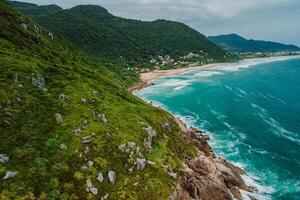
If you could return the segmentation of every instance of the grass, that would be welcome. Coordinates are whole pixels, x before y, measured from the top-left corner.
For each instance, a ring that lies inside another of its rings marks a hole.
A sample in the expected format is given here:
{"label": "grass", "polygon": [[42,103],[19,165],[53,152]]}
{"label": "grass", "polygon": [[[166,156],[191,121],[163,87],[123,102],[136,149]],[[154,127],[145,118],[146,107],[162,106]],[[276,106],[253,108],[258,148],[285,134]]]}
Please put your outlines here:
{"label": "grass", "polygon": [[[0,177],[4,176],[6,171],[18,171],[16,177],[6,180],[0,179],[0,199],[97,199],[109,193],[109,199],[167,199],[172,191],[175,181],[168,176],[168,171],[178,172],[181,166],[181,161],[184,155],[193,155],[196,151],[182,138],[178,127],[174,126],[171,133],[166,133],[162,128],[163,123],[174,120],[172,116],[163,110],[151,106],[127,92],[124,88],[134,82],[136,74],[122,74],[122,69],[109,70],[107,66],[113,64],[97,62],[75,49],[67,42],[57,37],[53,39],[48,35],[48,31],[40,27],[42,31],[36,34],[32,27],[39,26],[0,1],[0,61],[1,65],[0,70],[0,154],[7,154],[10,158],[9,162],[0,164]],[[155,162],[154,166],[148,164],[144,170],[129,172],[127,166],[133,163],[126,153],[119,152],[118,146],[129,141],[133,141],[139,146],[146,159]],[[154,139],[152,153],[142,143],[147,134],[142,130],[143,123],[147,123],[157,131],[157,135]],[[86,145],[81,143],[81,138],[94,132],[95,134],[90,145],[90,151],[86,156],[84,152]],[[33,77],[43,76],[46,81],[46,92],[31,83]],[[94,186],[98,188],[99,194],[95,196],[85,191],[85,183],[87,179],[91,180]],[[105,114],[109,123],[103,123],[98,119],[91,116],[93,111]],[[118,175],[115,184],[110,184],[106,175],[111,169]],[[101,171],[106,179],[101,183],[97,182],[96,175]],[[63,120],[61,124],[56,124],[55,113],[62,114]],[[95,164],[86,170],[81,169],[90,159]],[[57,97],[62,93],[68,96],[70,100],[64,101]],[[81,136],[75,136],[73,131],[78,128],[82,128]],[[18,25],[23,22],[28,24],[28,29],[24,30]],[[88,120],[88,127],[83,130],[82,125],[84,120]],[[67,145],[66,151],[59,148],[61,144]],[[87,104],[81,103],[81,98],[87,98]],[[93,91],[97,91],[99,95],[95,95]],[[17,74],[18,80],[14,80]]]}

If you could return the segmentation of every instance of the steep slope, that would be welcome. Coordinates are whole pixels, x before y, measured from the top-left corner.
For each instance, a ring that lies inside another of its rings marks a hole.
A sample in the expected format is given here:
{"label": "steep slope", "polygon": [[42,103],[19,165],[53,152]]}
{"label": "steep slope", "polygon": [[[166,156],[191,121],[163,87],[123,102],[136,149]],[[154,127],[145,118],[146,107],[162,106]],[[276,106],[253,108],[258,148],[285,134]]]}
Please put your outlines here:
{"label": "steep slope", "polygon": [[228,34],[230,35],[226,35],[212,36],[208,37],[211,41],[223,48],[229,51],[236,52],[243,52],[241,53],[248,52],[272,52],[291,51],[299,51],[300,49],[300,48],[294,45],[287,45],[279,43],[267,41],[253,40],[248,40],[236,34]]}
{"label": "steep slope", "polygon": [[125,60],[137,61],[141,62],[146,61],[148,62],[152,57],[169,55],[174,58],[186,55],[191,52],[197,53],[204,51],[208,58],[213,58],[217,61],[225,61],[229,58],[224,58],[226,52],[211,42],[203,35],[189,27],[181,23],[164,20],[157,20],[152,22],[148,22],[136,20],[125,19],[111,15],[107,10],[99,6],[89,5],[84,6],[79,6],[43,17],[38,17],[38,21],[50,30],[57,33],[61,34],[67,38],[79,48],[97,57],[104,58],[125,58]]}
{"label": "steep slope", "polygon": [[113,72],[108,71],[104,65],[94,61],[80,52],[73,49],[71,45],[8,6],[6,2],[1,0],[0,5],[0,155],[0,199],[102,199],[135,199],[168,199],[176,180],[169,178],[169,173],[178,173],[185,155],[194,155],[195,150],[182,138],[178,126],[170,124],[167,129],[161,125],[173,120],[172,116],[160,109],[148,105],[121,88],[122,83]]}
{"label": "steep slope", "polygon": [[56,5],[53,5],[39,6],[35,4],[19,2],[17,1],[9,1],[10,4],[22,11],[25,15],[29,15],[35,18],[35,17],[39,17],[44,16],[58,12],[64,9]]}

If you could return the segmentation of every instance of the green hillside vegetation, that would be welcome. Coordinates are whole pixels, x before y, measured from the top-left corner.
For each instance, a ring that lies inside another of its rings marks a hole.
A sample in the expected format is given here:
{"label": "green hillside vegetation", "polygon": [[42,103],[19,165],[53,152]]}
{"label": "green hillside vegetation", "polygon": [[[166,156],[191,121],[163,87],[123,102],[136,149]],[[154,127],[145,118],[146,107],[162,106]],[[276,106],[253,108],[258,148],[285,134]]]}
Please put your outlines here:
{"label": "green hillside vegetation", "polygon": [[253,53],[260,52],[273,52],[292,51],[300,51],[300,48],[294,45],[287,45],[275,42],[268,41],[254,40],[250,39],[250,40],[244,38],[236,34],[230,34],[228,35],[210,36],[209,39],[217,45],[229,51],[234,52],[245,53],[249,52]]}
{"label": "green hillside vegetation", "polygon": [[15,1],[10,1],[9,3],[14,6],[20,9],[26,15],[30,15],[35,18],[37,17],[46,16],[50,14],[52,14],[63,10],[62,8],[56,5],[53,5],[39,6],[35,4],[19,2]]}
{"label": "green hillside vegetation", "polygon": [[[89,5],[76,6],[76,7],[58,12],[45,16],[36,16],[34,12],[28,14],[36,18],[38,22],[53,32],[60,34],[67,38],[75,45],[82,50],[98,58],[106,58],[130,61],[137,64],[148,63],[150,59],[155,58],[160,55],[164,57],[167,55],[176,60],[181,56],[185,56],[191,52],[195,53],[204,52],[205,56],[204,60],[214,59],[214,62],[220,62],[231,61],[234,57],[208,40],[206,37],[195,30],[181,23],[164,20],[158,20],[151,22],[127,19],[116,17],[111,14],[105,9],[99,6]],[[22,7],[18,6],[16,7],[22,11]]]}
{"label": "green hillside vegetation", "polygon": [[[168,172],[178,173],[184,156],[192,156],[196,151],[182,137],[177,125],[171,125],[174,117],[160,109],[151,106],[124,90],[132,79],[125,74],[113,63],[95,61],[88,56],[73,48],[71,44],[48,31],[10,7],[5,1],[0,0],[0,133],[0,199],[99,199],[108,195],[109,199],[117,200],[122,199],[168,199],[176,181],[169,177]],[[167,130],[161,126],[169,121],[171,130]],[[109,170],[112,180],[111,184],[108,177]],[[109,70],[112,66],[116,67],[114,71]],[[148,145],[152,147],[151,152]],[[101,171],[104,180],[100,175]]]}

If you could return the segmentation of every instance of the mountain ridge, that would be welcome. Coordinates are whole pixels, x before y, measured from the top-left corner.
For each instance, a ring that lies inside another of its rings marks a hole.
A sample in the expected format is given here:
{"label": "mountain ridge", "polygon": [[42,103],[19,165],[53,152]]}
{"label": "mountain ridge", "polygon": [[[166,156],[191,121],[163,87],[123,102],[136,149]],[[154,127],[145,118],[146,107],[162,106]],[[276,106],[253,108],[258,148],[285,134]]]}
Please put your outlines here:
{"label": "mountain ridge", "polygon": [[[34,13],[31,14],[38,22],[50,30],[67,38],[77,47],[93,56],[101,58],[122,59],[133,61],[140,63],[149,62],[149,60],[158,56],[164,56],[169,55],[174,58],[178,58],[186,55],[191,52],[198,53],[204,51],[207,59],[213,59],[217,62],[223,62],[231,60],[230,56],[227,52],[210,41],[204,35],[182,23],[165,20],[145,21],[129,19],[114,16],[101,6],[89,5],[80,5],[72,8],[63,10],[49,15],[35,16]],[[21,12],[23,8],[17,7]]]}
{"label": "mountain ridge", "polygon": [[234,52],[245,53],[250,52],[254,53],[261,52],[272,52],[291,51],[299,51],[300,49],[298,46],[294,45],[289,45],[276,42],[260,40],[247,39],[237,34],[233,33],[233,34],[210,36],[208,38],[217,45],[229,51]]}

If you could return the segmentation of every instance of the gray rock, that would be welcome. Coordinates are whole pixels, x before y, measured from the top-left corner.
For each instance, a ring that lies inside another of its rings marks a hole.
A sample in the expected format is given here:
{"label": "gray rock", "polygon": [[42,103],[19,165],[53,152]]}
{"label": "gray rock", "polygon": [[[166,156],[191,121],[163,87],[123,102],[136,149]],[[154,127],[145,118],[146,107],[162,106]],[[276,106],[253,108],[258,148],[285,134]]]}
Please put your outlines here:
{"label": "gray rock", "polygon": [[177,174],[173,172],[170,172],[168,173],[171,178],[175,180],[177,179]]}
{"label": "gray rock", "polygon": [[9,157],[5,154],[0,154],[0,163],[5,163],[9,161]]}
{"label": "gray rock", "polygon": [[83,123],[82,127],[85,129],[86,127],[87,129],[88,124],[88,120],[84,120]]}
{"label": "gray rock", "polygon": [[88,161],[87,165],[90,167],[92,167],[94,165],[93,161]]}
{"label": "gray rock", "polygon": [[60,125],[62,123],[63,119],[61,114],[57,113],[56,112],[55,116],[57,124]]}
{"label": "gray rock", "polygon": [[98,189],[93,186],[91,181],[88,179],[86,181],[86,191],[92,193],[93,195],[97,195],[98,193]]}
{"label": "gray rock", "polygon": [[22,28],[25,30],[29,29],[28,28],[28,25],[25,23],[21,23],[20,26]]}
{"label": "gray rock", "polygon": [[136,186],[140,183],[138,182],[136,182],[132,185],[135,186]]}
{"label": "gray rock", "polygon": [[102,197],[101,196],[101,200],[107,200],[109,195],[108,193]]}
{"label": "gray rock", "polygon": [[98,92],[94,90],[93,93],[95,96],[99,96],[99,93]]}
{"label": "gray rock", "polygon": [[163,128],[165,132],[169,133],[172,132],[172,127],[170,123],[168,122],[164,124],[163,124],[162,128]]}
{"label": "gray rock", "polygon": [[114,184],[116,180],[116,175],[114,171],[109,171],[108,174],[108,176],[110,183]]}
{"label": "gray rock", "polygon": [[134,153],[134,151],[131,151],[129,156],[130,158],[133,157]]}
{"label": "gray rock", "polygon": [[69,99],[68,96],[62,93],[63,94],[59,94],[58,98],[61,100],[67,101]]}
{"label": "gray rock", "polygon": [[43,87],[44,89],[45,82],[45,78],[43,77],[38,77],[36,78],[32,78],[32,84],[36,86],[37,86],[42,89]]}
{"label": "gray rock", "polygon": [[102,172],[98,173],[98,175],[96,179],[101,183],[103,182],[104,178],[102,173],[100,173]]}
{"label": "gray rock", "polygon": [[156,163],[152,161],[147,160],[147,163],[151,165],[156,165]]}
{"label": "gray rock", "polygon": [[146,164],[146,159],[142,159],[138,158],[136,161],[136,164],[137,170],[143,170],[145,168]]}
{"label": "gray rock", "polygon": [[135,148],[136,144],[135,142],[128,142],[128,147],[131,148]]}
{"label": "gray rock", "polygon": [[61,150],[67,150],[67,146],[65,144],[61,144],[60,147]]}
{"label": "gray rock", "polygon": [[14,115],[10,112],[5,112],[5,115],[8,117],[12,117]]}
{"label": "gray rock", "polygon": [[153,137],[155,137],[157,134],[155,130],[150,126],[147,127],[142,129],[147,133],[148,136],[145,138],[144,139],[144,144],[151,152],[152,147],[152,143]]}
{"label": "gray rock", "polygon": [[92,142],[91,136],[84,136],[86,137],[82,137],[82,142],[83,144],[87,144]]}
{"label": "gray rock", "polygon": [[19,75],[14,75],[14,81],[17,82],[19,81],[18,76]]}
{"label": "gray rock", "polygon": [[122,144],[118,146],[118,148],[121,152],[125,152],[126,148],[126,145],[124,144]]}
{"label": "gray rock", "polygon": [[107,123],[108,121],[105,115],[106,114],[99,114],[97,115],[100,120],[104,123]]}
{"label": "gray rock", "polygon": [[3,176],[3,180],[5,180],[15,177],[18,172],[14,171],[7,171],[4,177]]}
{"label": "gray rock", "polygon": [[79,136],[81,132],[81,131],[80,127],[79,129],[76,129],[73,131],[76,136]]}
{"label": "gray rock", "polygon": [[157,134],[155,130],[150,126],[147,127],[142,129],[148,134],[149,138],[150,136],[151,138],[156,136]]}
{"label": "gray rock", "polygon": [[81,103],[83,104],[87,104],[87,99],[85,98],[81,98]]}
{"label": "gray rock", "polygon": [[84,154],[88,154],[90,152],[90,148],[87,146],[86,145],[84,152]]}

